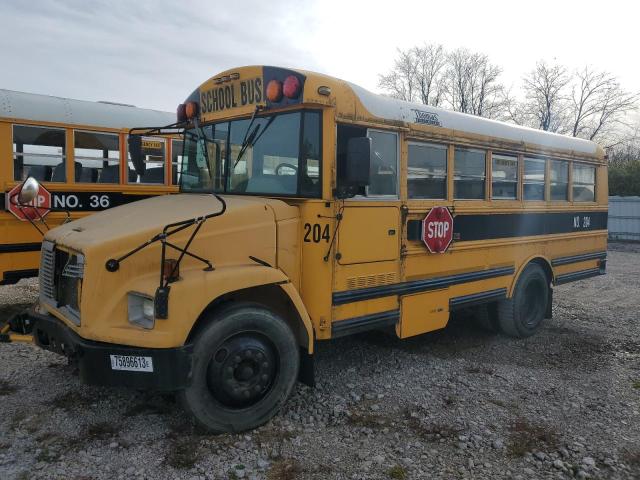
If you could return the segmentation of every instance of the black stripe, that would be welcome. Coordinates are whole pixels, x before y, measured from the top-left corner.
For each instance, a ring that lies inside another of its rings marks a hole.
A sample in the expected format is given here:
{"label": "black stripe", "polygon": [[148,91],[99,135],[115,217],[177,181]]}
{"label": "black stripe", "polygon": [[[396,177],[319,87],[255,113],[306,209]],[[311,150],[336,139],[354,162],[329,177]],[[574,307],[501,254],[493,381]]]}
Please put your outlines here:
{"label": "black stripe", "polygon": [[394,310],[366,315],[345,320],[337,321],[332,324],[332,338],[340,337],[378,328],[395,325],[399,319],[399,310]]}
{"label": "black stripe", "polygon": [[606,251],[602,251],[600,252],[596,252],[584,254],[556,258],[551,261],[552,266],[556,266],[569,264],[584,261],[596,259],[604,259],[607,255]]}
{"label": "black stripe", "polygon": [[[608,212],[604,211],[591,212],[587,211],[575,211],[577,212],[549,213],[525,213],[507,214],[503,213],[489,214],[455,214],[453,225],[453,241],[470,241],[553,234],[570,233],[584,231],[602,230],[607,229]],[[407,236],[409,240],[420,241],[422,237],[422,220],[408,220],[407,225]]]}
{"label": "black stripe", "polygon": [[20,279],[34,277],[38,276],[38,269],[24,269],[26,270],[5,271],[3,275],[3,279],[0,283],[0,285],[9,285],[17,283]]}
{"label": "black stripe", "polygon": [[451,298],[449,302],[449,307],[452,311],[457,309],[488,303],[505,299],[507,295],[507,288],[501,288],[499,289]]}
{"label": "black stripe", "polygon": [[[158,195],[128,193],[116,191],[51,191],[52,203],[51,207],[56,211],[99,211],[152,197]],[[6,211],[4,197],[6,197],[6,193],[0,193],[1,197],[0,208]],[[165,184],[152,185],[159,188],[164,188]]]}
{"label": "black stripe", "polygon": [[394,295],[402,295],[432,290],[447,287],[453,285],[508,275],[514,274],[514,267],[501,267],[497,268],[459,274],[443,277],[439,277],[380,286],[346,291],[334,292],[332,296],[333,305],[338,305],[376,298],[384,297]]}
{"label": "black stripe", "polygon": [[13,244],[0,244],[0,253],[8,253],[27,252],[40,251],[41,247],[41,243],[17,243]]}
{"label": "black stripe", "polygon": [[557,285],[563,284],[596,276],[604,274],[599,268],[593,268],[591,269],[583,270],[575,272],[565,274],[557,276],[555,283]]}

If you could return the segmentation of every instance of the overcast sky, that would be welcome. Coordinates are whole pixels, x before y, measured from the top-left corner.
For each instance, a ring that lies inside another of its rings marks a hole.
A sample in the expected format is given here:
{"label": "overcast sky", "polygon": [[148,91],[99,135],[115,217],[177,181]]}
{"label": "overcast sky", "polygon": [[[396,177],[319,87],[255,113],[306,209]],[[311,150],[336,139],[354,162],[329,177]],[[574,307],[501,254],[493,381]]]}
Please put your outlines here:
{"label": "overcast sky", "polygon": [[105,0],[0,0],[1,88],[90,100],[107,100],[170,111],[203,81],[225,69],[251,64],[267,64],[302,68],[338,76],[377,92],[377,75],[391,68],[396,48],[407,48],[420,43],[441,43],[448,49],[463,47],[488,54],[492,61],[503,68],[503,82],[512,86],[541,59],[554,60],[573,68],[588,64],[617,74],[626,89],[640,91],[639,27],[640,9],[634,1],[553,0],[507,1],[482,0],[439,2],[428,1],[272,0],[133,1]]}

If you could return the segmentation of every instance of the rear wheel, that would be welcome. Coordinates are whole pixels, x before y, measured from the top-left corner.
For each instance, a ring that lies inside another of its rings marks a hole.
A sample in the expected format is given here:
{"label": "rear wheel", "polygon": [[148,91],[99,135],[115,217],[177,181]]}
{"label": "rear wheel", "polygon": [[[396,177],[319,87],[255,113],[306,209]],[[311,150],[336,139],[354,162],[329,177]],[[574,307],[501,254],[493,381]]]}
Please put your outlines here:
{"label": "rear wheel", "polygon": [[532,335],[539,329],[544,318],[549,297],[549,281],[542,267],[535,263],[530,263],[520,275],[512,297],[498,303],[498,318],[501,331],[510,337],[524,338]]}
{"label": "rear wheel", "polygon": [[274,416],[290,395],[297,378],[299,367],[299,355],[297,343],[291,330],[284,320],[272,312],[257,305],[246,304],[220,312],[198,335],[194,342],[192,382],[188,388],[180,392],[178,397],[185,410],[190,413],[199,425],[214,432],[236,432],[251,429],[263,424]]}

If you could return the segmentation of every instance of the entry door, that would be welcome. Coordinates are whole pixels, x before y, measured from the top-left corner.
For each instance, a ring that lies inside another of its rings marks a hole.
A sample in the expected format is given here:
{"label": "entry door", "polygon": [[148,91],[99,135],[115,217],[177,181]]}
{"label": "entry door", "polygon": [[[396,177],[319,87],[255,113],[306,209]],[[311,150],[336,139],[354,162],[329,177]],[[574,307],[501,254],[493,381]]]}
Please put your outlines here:
{"label": "entry door", "polygon": [[400,231],[399,172],[399,149],[398,134],[391,132],[368,129],[367,135],[372,139],[372,155],[370,181],[365,194],[345,201],[342,220],[338,231],[337,254],[334,289],[340,291],[359,289],[395,283],[398,281],[400,268]]}

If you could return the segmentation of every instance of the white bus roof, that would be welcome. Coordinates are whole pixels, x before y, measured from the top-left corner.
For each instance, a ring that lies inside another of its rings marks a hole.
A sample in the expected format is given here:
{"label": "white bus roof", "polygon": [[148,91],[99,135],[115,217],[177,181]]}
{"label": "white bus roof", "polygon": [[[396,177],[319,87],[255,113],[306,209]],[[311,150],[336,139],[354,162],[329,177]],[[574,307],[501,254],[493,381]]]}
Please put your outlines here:
{"label": "white bus roof", "polygon": [[124,128],[165,126],[176,122],[176,113],[172,113],[107,102],[95,102],[72,99],[0,89],[0,118],[8,118],[18,120],[25,120],[120,129]]}
{"label": "white bus roof", "polygon": [[[544,131],[476,116],[447,110],[422,104],[412,103],[373,93],[355,84],[348,83],[365,108],[372,114],[378,117],[393,120],[397,120],[409,123],[430,123],[445,128],[462,132],[492,137],[559,150],[565,150],[592,155],[598,153],[598,145],[594,142],[587,140]],[[432,118],[427,114],[436,114]],[[419,117],[426,121],[420,121]]]}

